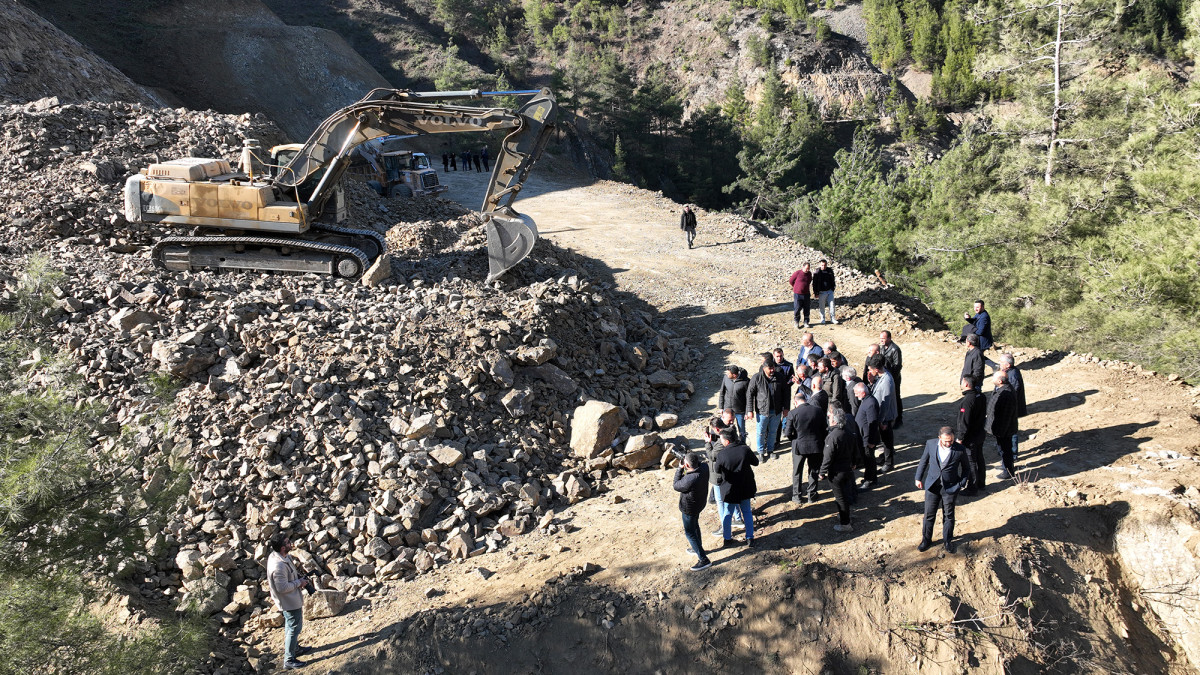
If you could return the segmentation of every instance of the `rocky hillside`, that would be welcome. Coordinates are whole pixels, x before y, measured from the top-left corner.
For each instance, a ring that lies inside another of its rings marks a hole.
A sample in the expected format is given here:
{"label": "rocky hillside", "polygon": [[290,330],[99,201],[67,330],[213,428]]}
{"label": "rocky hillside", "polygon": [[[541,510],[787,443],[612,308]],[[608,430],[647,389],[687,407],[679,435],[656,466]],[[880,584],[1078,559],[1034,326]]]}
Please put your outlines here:
{"label": "rocky hillside", "polygon": [[101,101],[105,102],[120,101],[160,104],[161,100],[131,80],[105,60],[18,2],[9,2],[0,7],[0,102],[26,102],[54,96],[63,102]]}
{"label": "rocky hillside", "polygon": [[51,2],[29,0],[28,5],[142,85],[168,93],[171,98],[195,110],[211,109],[236,114],[246,112],[267,114],[291,139],[304,140],[331,112],[358,99],[371,89],[390,85],[337,34],[320,28],[287,25],[258,0],[222,0],[218,2],[133,3]]}

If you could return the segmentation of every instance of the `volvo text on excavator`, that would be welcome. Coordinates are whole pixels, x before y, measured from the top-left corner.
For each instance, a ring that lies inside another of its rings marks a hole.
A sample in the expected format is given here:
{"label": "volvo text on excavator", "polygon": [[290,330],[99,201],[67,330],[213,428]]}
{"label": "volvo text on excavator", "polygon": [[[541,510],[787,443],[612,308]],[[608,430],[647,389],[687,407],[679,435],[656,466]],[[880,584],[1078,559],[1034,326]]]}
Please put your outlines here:
{"label": "volvo text on excavator", "polygon": [[[128,179],[125,188],[126,220],[193,228],[189,235],[162,238],[151,253],[156,263],[169,270],[220,269],[324,273],[346,278],[357,278],[386,250],[383,238],[375,232],[342,227],[347,214],[340,181],[350,164],[353,149],[366,141],[394,134],[430,134],[508,130],[493,167],[481,210],[486,222],[490,282],[527,257],[539,237],[532,219],[517,213],[511,206],[550,136],[558,108],[550,90],[511,92],[414,92],[378,88],[325,120],[302,146],[276,146],[267,162],[259,158],[257,142],[248,138],[237,170],[225,159],[186,158],[155,164]],[[475,99],[504,94],[531,95],[517,110],[453,105],[435,102],[456,99]]]}

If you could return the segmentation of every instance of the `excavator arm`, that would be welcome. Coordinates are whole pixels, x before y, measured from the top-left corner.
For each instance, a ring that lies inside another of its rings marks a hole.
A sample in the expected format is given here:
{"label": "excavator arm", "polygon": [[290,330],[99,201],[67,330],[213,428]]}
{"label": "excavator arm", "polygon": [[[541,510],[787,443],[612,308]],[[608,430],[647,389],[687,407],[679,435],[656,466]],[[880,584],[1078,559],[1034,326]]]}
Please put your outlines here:
{"label": "excavator arm", "polygon": [[350,163],[350,153],[358,145],[379,137],[404,134],[433,134],[509,130],[496,159],[482,206],[488,232],[489,282],[528,256],[537,239],[536,228],[530,219],[521,216],[512,209],[512,203],[548,141],[557,110],[555,99],[548,89],[539,90],[517,110],[451,105],[429,101],[484,97],[480,91],[419,93],[377,88],[359,101],[335,113],[317,128],[294,158],[279,173],[275,186],[296,196],[297,201],[307,204],[311,213],[319,213]]}

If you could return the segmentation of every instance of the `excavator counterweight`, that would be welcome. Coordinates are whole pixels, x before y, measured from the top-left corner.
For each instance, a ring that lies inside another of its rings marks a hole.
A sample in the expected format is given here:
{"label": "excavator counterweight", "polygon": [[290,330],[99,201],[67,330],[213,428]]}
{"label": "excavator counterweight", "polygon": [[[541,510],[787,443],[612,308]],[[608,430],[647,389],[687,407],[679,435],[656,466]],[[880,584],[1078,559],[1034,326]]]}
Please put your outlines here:
{"label": "excavator counterweight", "polygon": [[[257,142],[249,138],[240,168],[235,169],[225,160],[186,158],[152,165],[127,180],[125,191],[126,219],[132,222],[153,222],[192,228],[191,236],[165,237],[154,248],[154,261],[169,270],[226,269],[322,273],[356,279],[386,250],[379,234],[340,226],[346,215],[340,181],[351,164],[351,152],[361,144],[386,136],[508,130],[497,155],[481,209],[486,221],[490,282],[526,258],[539,237],[532,220],[517,213],[511,206],[549,137],[558,110],[553,96],[546,88],[535,92],[413,92],[378,88],[325,120],[303,145],[278,146],[269,163],[256,158]],[[533,94],[518,110],[443,104],[438,100],[475,99],[504,93]]]}

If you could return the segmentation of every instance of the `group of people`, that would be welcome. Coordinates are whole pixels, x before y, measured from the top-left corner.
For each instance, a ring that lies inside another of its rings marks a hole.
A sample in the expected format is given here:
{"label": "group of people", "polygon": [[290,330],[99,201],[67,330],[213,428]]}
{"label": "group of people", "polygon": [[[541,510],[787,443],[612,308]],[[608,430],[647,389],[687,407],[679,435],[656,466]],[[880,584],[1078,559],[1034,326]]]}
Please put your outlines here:
{"label": "group of people", "polygon": [[[851,510],[860,492],[876,487],[881,476],[895,467],[895,429],[904,424],[901,391],[903,353],[886,329],[868,349],[861,372],[849,364],[832,339],[818,345],[812,332],[804,332],[794,361],[788,361],[782,347],[762,354],[762,361],[754,375],[735,365],[726,366],[718,396],[719,415],[708,420],[704,453],[689,453],[675,477],[688,544],[699,560],[692,569],[702,569],[711,564],[700,539],[699,514],[707,503],[715,503],[720,526],[713,534],[722,537],[720,548],[734,546],[733,531],[744,528],[746,546],[753,546],[754,530],[751,502],[757,492],[753,467],[770,460],[786,435],[792,460],[792,503],[802,506],[817,502],[820,483],[827,482],[838,512],[836,532],[852,532]],[[1001,479],[1016,476],[1017,419],[1026,413],[1024,381],[1011,353],[1000,354],[998,364],[982,354],[993,343],[989,318],[979,300],[961,335],[968,348],[960,383],[962,393],[954,426],[945,426],[925,446],[913,479],[917,488],[925,491],[925,510],[919,551],[930,548],[938,509],[943,513],[943,546],[953,553],[954,508],[958,496],[986,493],[983,445],[990,434],[996,441],[1003,467]],[[796,323],[800,325],[815,275],[804,276],[800,269],[790,282],[796,301]],[[982,394],[983,364],[992,364],[992,394]],[[750,420],[755,421],[753,450],[746,430]]]}
{"label": "group of people", "polygon": [[444,172],[457,171],[459,162],[461,162],[464,171],[469,171],[473,165],[476,172],[489,171],[489,156],[487,146],[472,150],[465,150],[459,153],[443,153],[442,158]]}

